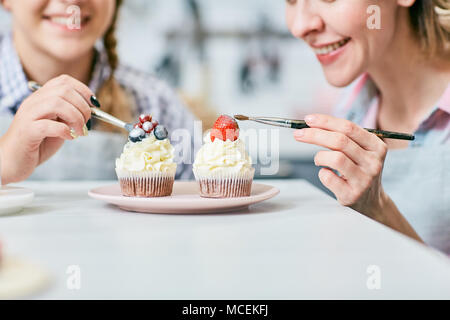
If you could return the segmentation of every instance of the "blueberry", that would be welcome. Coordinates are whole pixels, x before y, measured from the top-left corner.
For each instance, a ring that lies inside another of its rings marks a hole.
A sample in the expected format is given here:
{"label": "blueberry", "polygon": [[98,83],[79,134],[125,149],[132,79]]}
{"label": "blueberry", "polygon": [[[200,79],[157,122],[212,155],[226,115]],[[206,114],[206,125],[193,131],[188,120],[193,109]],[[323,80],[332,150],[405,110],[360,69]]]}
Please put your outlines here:
{"label": "blueberry", "polygon": [[144,137],[145,139],[145,132],[143,129],[139,128],[134,128],[129,134],[129,140],[134,143],[141,141]]}
{"label": "blueberry", "polygon": [[154,134],[157,139],[159,140],[163,140],[167,138],[168,136],[168,132],[166,128],[162,125],[158,125],[154,130]]}

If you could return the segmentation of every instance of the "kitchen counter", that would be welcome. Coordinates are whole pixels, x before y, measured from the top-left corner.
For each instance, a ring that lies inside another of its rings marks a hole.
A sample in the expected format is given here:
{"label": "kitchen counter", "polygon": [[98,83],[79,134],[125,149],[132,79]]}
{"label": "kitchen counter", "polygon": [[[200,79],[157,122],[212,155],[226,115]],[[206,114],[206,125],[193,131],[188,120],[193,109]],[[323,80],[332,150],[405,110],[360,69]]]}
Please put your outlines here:
{"label": "kitchen counter", "polygon": [[[158,215],[127,212],[88,197],[87,192],[92,188],[115,182],[29,182],[19,185],[35,190],[35,201],[20,214],[0,218],[0,236],[9,254],[35,262],[49,271],[51,282],[48,289],[32,297],[39,299],[419,299],[450,299],[450,259],[443,255],[349,209],[341,206],[333,199],[304,180],[258,180],[279,187],[281,193],[271,200],[252,206],[246,211],[225,214],[191,215]],[[72,265],[79,269],[80,289],[71,288],[68,281],[71,276]]]}

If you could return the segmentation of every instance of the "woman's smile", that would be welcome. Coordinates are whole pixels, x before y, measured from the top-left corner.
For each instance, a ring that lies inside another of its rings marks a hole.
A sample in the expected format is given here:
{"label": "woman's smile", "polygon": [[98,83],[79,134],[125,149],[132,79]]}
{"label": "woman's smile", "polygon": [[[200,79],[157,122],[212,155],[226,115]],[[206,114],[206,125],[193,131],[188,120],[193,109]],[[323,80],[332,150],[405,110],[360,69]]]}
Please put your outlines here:
{"label": "woman's smile", "polygon": [[62,30],[66,32],[79,32],[83,30],[90,21],[91,17],[89,15],[85,15],[81,16],[79,21],[79,25],[77,25],[77,17],[74,16],[74,14],[44,14],[42,18],[44,22],[54,28],[58,28],[58,30]]}
{"label": "woman's smile", "polygon": [[320,44],[318,45],[314,44],[310,44],[316,55],[318,59],[323,65],[327,65],[332,63],[336,61],[344,52],[347,48],[352,38],[346,38],[332,43],[324,44]]}
{"label": "woman's smile", "polygon": [[68,61],[79,64],[83,58],[86,66],[92,54],[92,46],[105,35],[114,16],[117,0],[88,0],[78,1],[56,0],[1,0],[14,16],[15,23],[19,27],[15,29],[16,46],[24,46],[20,50],[26,54],[33,51],[47,54],[60,61]]}

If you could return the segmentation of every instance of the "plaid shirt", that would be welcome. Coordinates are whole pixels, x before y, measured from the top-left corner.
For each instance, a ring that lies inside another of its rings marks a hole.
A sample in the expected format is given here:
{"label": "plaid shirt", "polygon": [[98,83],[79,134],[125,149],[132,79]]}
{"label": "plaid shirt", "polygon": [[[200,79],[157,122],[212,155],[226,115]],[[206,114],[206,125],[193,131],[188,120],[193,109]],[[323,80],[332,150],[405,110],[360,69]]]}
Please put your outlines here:
{"label": "plaid shirt", "polygon": [[[163,82],[148,74],[120,64],[113,76],[117,81],[134,100],[136,108],[136,120],[141,112],[150,114],[172,132],[176,129],[181,128],[187,129],[191,135],[191,149],[190,160],[182,163],[178,160],[177,178],[185,179],[192,178],[193,137],[194,117],[177,97],[173,90]],[[0,35],[0,117],[14,115],[22,103],[31,93],[28,87],[28,80],[24,72],[13,43],[11,34]],[[106,52],[100,41],[96,46],[96,59],[89,87],[95,93],[109,77],[111,73]],[[113,171],[110,176],[100,177],[114,179]],[[63,179],[67,177],[60,176],[54,178]],[[113,157],[107,161],[115,162]],[[178,148],[175,142],[173,147]],[[69,172],[70,168],[65,171]]]}

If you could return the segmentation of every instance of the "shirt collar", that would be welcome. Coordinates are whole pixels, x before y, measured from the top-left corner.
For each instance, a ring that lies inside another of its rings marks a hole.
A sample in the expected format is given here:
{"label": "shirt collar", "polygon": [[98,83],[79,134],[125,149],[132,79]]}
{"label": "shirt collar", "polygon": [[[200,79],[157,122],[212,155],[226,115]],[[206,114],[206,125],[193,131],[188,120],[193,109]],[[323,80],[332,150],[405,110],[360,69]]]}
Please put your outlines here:
{"label": "shirt collar", "polygon": [[[379,100],[378,98],[379,92],[375,84],[368,74],[366,72],[357,80],[355,85],[354,85],[347,104],[347,108],[349,109],[350,120],[364,125],[370,128],[376,128],[376,120],[379,106],[378,104]],[[434,107],[425,118],[422,123],[425,124],[431,121],[433,116],[442,112],[450,113],[450,83],[446,90]]]}
{"label": "shirt collar", "polygon": [[441,109],[445,111],[450,114],[450,83],[440,100],[438,101],[437,106]]}
{"label": "shirt collar", "polygon": [[[28,81],[16,50],[13,43],[12,34],[8,33],[2,37],[0,35],[0,113],[7,111],[15,113],[20,105],[31,93],[28,87]],[[95,60],[91,79],[89,86],[93,92],[97,92],[105,81],[109,78],[111,71],[108,60],[108,57],[102,41],[98,41],[95,46]]]}

